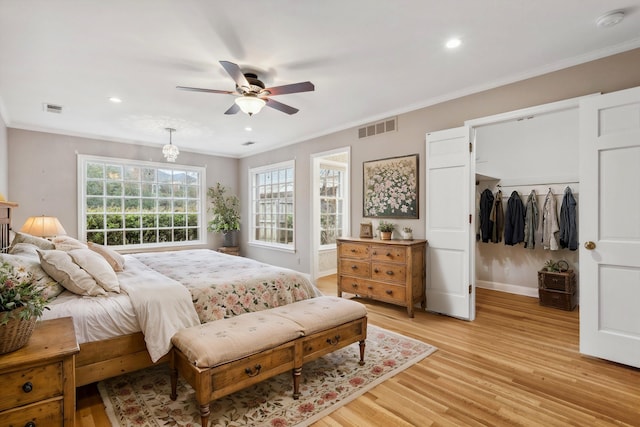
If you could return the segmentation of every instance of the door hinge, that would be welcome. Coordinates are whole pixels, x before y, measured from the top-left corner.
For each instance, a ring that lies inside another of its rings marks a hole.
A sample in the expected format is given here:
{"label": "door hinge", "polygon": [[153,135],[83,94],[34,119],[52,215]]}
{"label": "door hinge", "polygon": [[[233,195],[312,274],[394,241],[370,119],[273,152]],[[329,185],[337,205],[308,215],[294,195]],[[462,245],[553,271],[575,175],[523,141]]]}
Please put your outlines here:
{"label": "door hinge", "polygon": [[469,151],[470,153],[474,150],[472,148],[472,144],[470,141],[469,144]]}
{"label": "door hinge", "polygon": [[472,286],[470,283],[469,288],[469,294],[472,294]]}
{"label": "door hinge", "polygon": [[472,224],[472,214],[469,214],[469,224]]}

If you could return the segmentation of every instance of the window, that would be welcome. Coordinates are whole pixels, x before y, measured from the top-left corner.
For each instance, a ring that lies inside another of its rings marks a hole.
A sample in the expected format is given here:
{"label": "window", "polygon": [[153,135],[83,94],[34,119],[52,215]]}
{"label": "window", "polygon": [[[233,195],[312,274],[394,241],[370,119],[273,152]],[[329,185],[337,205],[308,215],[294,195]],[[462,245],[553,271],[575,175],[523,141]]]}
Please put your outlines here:
{"label": "window", "polygon": [[79,235],[90,242],[122,248],[171,246],[206,243],[206,231],[203,211],[206,181],[204,168],[188,166],[79,155],[78,159]]}
{"label": "window", "polygon": [[319,176],[320,223],[320,246],[335,245],[336,239],[343,236],[343,225],[346,221],[345,216],[345,179],[346,167],[341,163],[321,160]]}
{"label": "window", "polygon": [[264,244],[270,246],[294,250],[294,185],[295,165],[294,160],[249,170],[250,177],[251,235],[251,242],[255,244]]}

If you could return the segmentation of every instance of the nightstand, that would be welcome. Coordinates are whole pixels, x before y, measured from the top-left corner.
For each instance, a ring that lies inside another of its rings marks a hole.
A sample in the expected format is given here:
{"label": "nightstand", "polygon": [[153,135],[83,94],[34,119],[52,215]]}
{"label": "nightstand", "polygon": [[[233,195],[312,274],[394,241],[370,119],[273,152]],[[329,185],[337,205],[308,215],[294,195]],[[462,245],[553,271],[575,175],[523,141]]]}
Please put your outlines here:
{"label": "nightstand", "polygon": [[237,246],[229,247],[231,246],[227,247],[221,247],[217,249],[218,252],[236,256],[239,256],[239,252],[240,248]]}
{"label": "nightstand", "polygon": [[0,417],[3,425],[36,427],[43,426],[75,426],[75,356],[79,349],[71,317],[38,322],[34,331],[27,344],[16,351],[0,355],[0,382],[2,389],[0,396]]}

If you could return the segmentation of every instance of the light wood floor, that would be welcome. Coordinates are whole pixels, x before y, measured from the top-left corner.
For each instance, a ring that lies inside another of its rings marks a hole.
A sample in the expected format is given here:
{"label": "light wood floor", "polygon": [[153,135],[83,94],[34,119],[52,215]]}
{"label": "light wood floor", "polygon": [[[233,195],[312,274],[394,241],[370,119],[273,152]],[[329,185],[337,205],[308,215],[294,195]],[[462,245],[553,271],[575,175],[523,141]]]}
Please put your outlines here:
{"label": "light wood floor", "polygon": [[[370,323],[410,336],[436,346],[439,350],[419,363],[385,382],[316,423],[315,427],[340,426],[568,426],[640,426],[640,370],[580,355],[578,349],[578,311],[569,312],[539,306],[537,299],[477,288],[477,317],[473,323],[418,311],[413,319],[407,317],[405,309],[382,303],[359,299],[368,307]],[[87,386],[78,390],[76,425],[80,427],[109,426],[101,400],[94,386]],[[318,285],[326,294],[335,295],[335,276],[320,279]]]}

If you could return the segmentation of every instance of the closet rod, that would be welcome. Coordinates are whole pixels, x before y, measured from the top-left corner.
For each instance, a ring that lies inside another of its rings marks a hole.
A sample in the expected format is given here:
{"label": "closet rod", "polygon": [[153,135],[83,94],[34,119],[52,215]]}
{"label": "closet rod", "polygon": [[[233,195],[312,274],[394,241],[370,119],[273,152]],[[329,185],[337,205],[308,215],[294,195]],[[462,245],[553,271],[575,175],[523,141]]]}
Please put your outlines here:
{"label": "closet rod", "polygon": [[518,187],[539,186],[562,185],[575,184],[579,184],[579,181],[566,181],[564,182],[557,182],[549,183],[551,182],[541,183],[533,183],[511,184],[505,185],[501,184],[497,184],[496,186],[497,188],[514,187]]}

